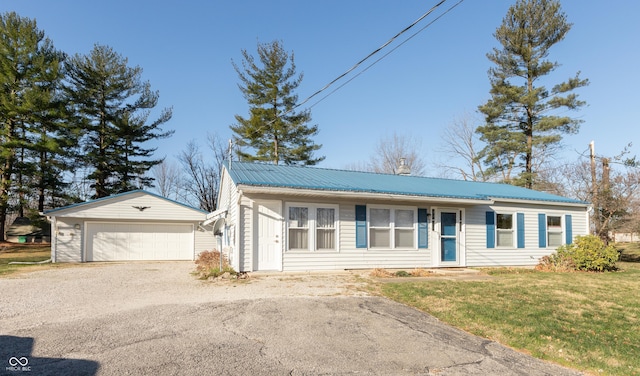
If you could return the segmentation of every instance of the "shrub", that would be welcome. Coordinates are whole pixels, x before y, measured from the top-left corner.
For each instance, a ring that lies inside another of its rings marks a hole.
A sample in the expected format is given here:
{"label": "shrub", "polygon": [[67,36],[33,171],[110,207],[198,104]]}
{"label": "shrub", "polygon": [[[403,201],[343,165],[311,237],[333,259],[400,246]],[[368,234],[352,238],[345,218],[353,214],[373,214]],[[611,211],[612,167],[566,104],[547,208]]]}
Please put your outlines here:
{"label": "shrub", "polygon": [[218,277],[225,273],[235,276],[237,273],[229,264],[227,258],[222,255],[222,265],[220,261],[221,255],[219,251],[215,249],[211,251],[205,251],[199,254],[199,255],[195,262],[196,264],[196,269],[195,274],[201,279],[206,279],[210,277]]}
{"label": "shrub", "polygon": [[406,271],[402,270],[398,270],[400,271],[396,271],[394,275],[397,277],[411,277],[412,275]]}
{"label": "shrub", "polygon": [[615,270],[619,255],[618,251],[613,245],[605,246],[601,239],[593,235],[577,236],[573,244],[567,244],[562,246],[557,249],[556,253],[542,258],[536,269],[540,270],[555,271],[582,270],[583,271],[602,271]]}

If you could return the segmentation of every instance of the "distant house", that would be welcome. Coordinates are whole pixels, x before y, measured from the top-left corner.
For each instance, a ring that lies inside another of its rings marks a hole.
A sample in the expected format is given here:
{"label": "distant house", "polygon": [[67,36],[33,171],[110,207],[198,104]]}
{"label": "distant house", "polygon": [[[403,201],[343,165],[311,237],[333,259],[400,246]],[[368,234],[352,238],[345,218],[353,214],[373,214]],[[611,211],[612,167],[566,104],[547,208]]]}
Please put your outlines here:
{"label": "distant house", "polygon": [[205,231],[200,225],[205,219],[207,212],[142,190],[136,190],[99,199],[46,211],[45,215],[50,218],[53,234],[51,248],[53,262],[129,261],[140,260],[193,260],[200,252],[214,248],[216,239],[210,231]]}
{"label": "distant house", "polygon": [[240,271],[292,271],[385,268],[500,266],[535,265],[541,257],[550,254],[560,245],[572,242],[575,236],[588,234],[588,203],[550,194],[504,184],[465,181],[292,166],[239,162],[225,163],[222,173],[217,210],[207,216],[207,223],[213,223],[233,267]]}

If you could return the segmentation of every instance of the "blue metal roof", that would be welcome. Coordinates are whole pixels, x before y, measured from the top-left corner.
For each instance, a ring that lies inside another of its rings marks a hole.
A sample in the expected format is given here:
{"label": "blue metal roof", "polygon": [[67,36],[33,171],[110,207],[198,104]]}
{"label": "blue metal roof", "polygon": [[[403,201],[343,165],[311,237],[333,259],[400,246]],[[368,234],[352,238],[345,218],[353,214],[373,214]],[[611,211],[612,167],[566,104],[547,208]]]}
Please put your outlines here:
{"label": "blue metal roof", "polygon": [[[303,166],[293,166],[233,161],[229,172],[232,180],[237,184],[261,187],[278,187],[330,191],[359,192],[444,198],[481,200],[500,199],[510,199],[557,202],[577,204],[586,204],[586,202],[506,184],[411,176],[328,169]],[[229,171],[229,164],[225,161],[225,166]]]}

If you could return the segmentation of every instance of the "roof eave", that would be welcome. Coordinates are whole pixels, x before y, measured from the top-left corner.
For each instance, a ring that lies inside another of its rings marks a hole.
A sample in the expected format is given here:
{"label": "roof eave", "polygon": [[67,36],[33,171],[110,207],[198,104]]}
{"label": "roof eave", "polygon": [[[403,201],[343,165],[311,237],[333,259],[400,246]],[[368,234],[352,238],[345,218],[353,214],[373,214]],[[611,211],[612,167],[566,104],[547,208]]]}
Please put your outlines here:
{"label": "roof eave", "polygon": [[532,199],[503,198],[501,197],[491,197],[492,201],[502,203],[528,204],[541,204],[555,206],[561,206],[582,207],[586,208],[590,205],[589,203],[572,201],[550,200]]}
{"label": "roof eave", "polygon": [[263,194],[280,194],[294,196],[317,197],[372,199],[385,199],[397,201],[436,201],[446,203],[471,204],[486,203],[493,203],[492,199],[481,199],[418,195],[385,193],[381,192],[351,191],[325,190],[319,190],[299,188],[278,187],[270,186],[259,186],[239,184],[237,188],[244,193]]}

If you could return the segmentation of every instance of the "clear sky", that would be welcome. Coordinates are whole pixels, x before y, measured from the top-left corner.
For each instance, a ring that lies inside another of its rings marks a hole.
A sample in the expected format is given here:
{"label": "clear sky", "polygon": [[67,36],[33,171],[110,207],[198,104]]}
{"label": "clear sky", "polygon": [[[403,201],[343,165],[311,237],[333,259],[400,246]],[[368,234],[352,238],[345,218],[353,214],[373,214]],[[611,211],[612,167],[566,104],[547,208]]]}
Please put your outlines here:
{"label": "clear sky", "polygon": [[[207,133],[215,133],[225,140],[231,137],[230,127],[236,114],[247,116],[248,106],[237,86],[239,81],[231,61],[241,62],[241,49],[255,55],[257,42],[282,41],[286,50],[294,52],[298,72],[304,73],[304,79],[297,92],[301,100],[314,93],[417,19],[439,1],[343,0],[299,1],[111,0],[105,1],[57,0],[1,0],[0,11],[16,11],[20,16],[33,18],[58,49],[70,54],[88,54],[95,43],[107,45],[143,69],[143,76],[160,95],[159,107],[173,107],[173,118],[164,128],[176,130],[173,137],[157,142],[156,156],[174,159],[190,140],[205,140]],[[493,35],[514,0],[466,0],[342,88],[311,108],[313,123],[319,125],[320,133],[314,140],[323,146],[318,154],[327,156],[320,167],[339,168],[368,159],[376,143],[395,132],[421,141],[428,176],[443,175],[434,165],[444,158],[437,150],[441,148],[443,129],[456,119],[475,112],[489,97],[488,60],[485,55],[498,45]],[[588,149],[589,141],[595,140],[597,153],[607,156],[618,154],[629,142],[634,142],[633,153],[640,154],[639,88],[640,34],[640,2],[629,0],[594,1],[566,0],[561,3],[573,27],[564,40],[551,49],[550,59],[562,64],[550,77],[550,83],[558,83],[580,72],[592,84],[576,91],[588,105],[572,115],[584,120],[579,134],[565,137],[562,159],[573,160]],[[459,1],[448,0],[436,11],[399,39],[404,40]],[[373,59],[354,72],[361,72]],[[313,105],[323,94],[308,102]],[[382,52],[396,47],[397,41]]]}

